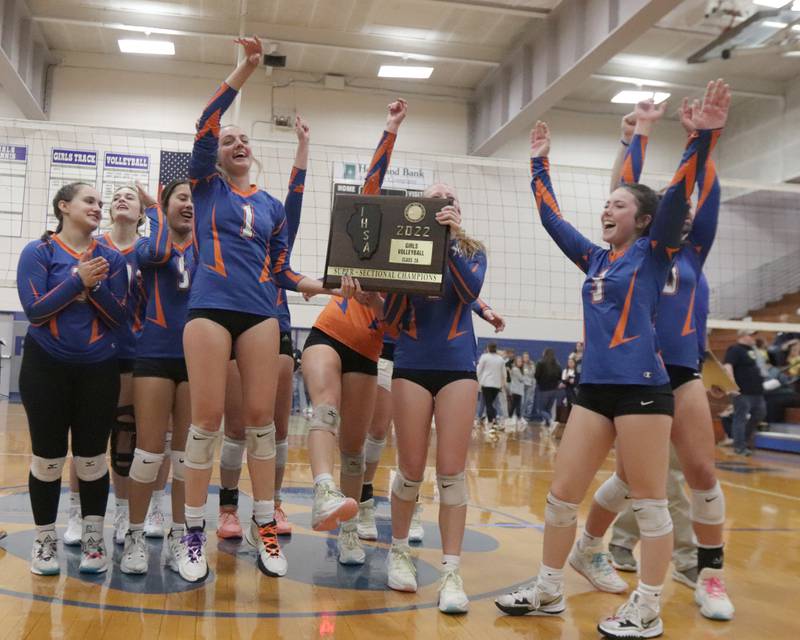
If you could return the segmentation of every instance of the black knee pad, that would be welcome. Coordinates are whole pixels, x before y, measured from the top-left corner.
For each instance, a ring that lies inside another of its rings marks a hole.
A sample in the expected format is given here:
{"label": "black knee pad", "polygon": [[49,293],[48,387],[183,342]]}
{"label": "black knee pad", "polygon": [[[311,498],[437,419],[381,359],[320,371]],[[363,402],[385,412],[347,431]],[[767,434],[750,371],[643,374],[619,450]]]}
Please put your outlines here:
{"label": "black knee pad", "polygon": [[[128,477],[133,460],[136,446],[136,427],[133,404],[117,407],[115,422],[112,427],[111,438],[111,462],[113,471],[122,477]],[[130,418],[129,422],[123,418]]]}

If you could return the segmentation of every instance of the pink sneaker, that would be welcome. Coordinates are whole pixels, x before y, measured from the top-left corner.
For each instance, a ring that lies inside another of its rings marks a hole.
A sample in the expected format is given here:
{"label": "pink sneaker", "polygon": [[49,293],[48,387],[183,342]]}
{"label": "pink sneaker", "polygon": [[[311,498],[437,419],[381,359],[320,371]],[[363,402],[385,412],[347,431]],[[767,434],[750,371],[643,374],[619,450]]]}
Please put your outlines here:
{"label": "pink sneaker", "polygon": [[217,534],[218,538],[228,539],[237,538],[241,539],[243,537],[243,533],[240,521],[237,512],[233,511],[220,511],[219,516]]}
{"label": "pink sneaker", "polygon": [[276,505],[274,513],[274,518],[276,522],[276,527],[277,535],[282,536],[290,536],[292,532],[292,527],[281,505]]}

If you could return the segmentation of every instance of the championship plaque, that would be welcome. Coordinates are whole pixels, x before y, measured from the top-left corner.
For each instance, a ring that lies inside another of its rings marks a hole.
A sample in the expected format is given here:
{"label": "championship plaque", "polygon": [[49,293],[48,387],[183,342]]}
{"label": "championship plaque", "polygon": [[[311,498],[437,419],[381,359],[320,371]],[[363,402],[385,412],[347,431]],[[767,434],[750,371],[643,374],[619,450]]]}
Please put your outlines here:
{"label": "championship plaque", "polygon": [[358,279],[364,290],[437,296],[443,293],[444,273],[449,243],[449,227],[438,223],[434,216],[445,206],[453,203],[452,199],[391,196],[336,194],[333,206],[324,279],[324,285],[329,288],[339,288],[342,275],[349,275]]}

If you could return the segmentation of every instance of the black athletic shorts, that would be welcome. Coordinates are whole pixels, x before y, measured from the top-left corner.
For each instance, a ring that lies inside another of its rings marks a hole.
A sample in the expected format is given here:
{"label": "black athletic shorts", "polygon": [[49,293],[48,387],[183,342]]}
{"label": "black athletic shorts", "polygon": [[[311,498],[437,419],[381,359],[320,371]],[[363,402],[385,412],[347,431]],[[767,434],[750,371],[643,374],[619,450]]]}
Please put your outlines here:
{"label": "black athletic shorts", "polygon": [[591,384],[579,384],[574,404],[600,414],[611,420],[618,416],[631,415],[674,415],[674,398],[670,384],[657,386],[637,385]]}
{"label": "black athletic shorts", "polygon": [[248,313],[235,311],[214,309],[193,309],[188,312],[187,323],[193,319],[202,318],[208,319],[225,328],[230,334],[233,344],[246,331],[266,320],[271,317]]}
{"label": "black athletic shorts", "polygon": [[134,378],[145,377],[163,378],[171,380],[177,385],[188,381],[188,376],[185,359],[183,358],[138,358],[135,362],[133,373]]}
{"label": "black athletic shorts", "polygon": [[290,358],[294,358],[294,349],[291,332],[281,332],[280,337],[279,354],[289,356]]}
{"label": "black athletic shorts", "polygon": [[404,379],[415,383],[423,387],[434,397],[446,386],[451,383],[460,380],[477,380],[476,372],[472,371],[451,371],[431,370],[409,369],[402,369],[394,368],[392,379]]}
{"label": "black athletic shorts", "polygon": [[340,357],[342,374],[355,372],[375,376],[377,377],[377,362],[373,361],[358,353],[349,347],[315,327],[310,331],[303,348],[304,351],[312,346],[324,344],[329,346],[335,350]]}
{"label": "black athletic shorts", "polygon": [[120,375],[132,373],[134,370],[135,360],[127,358],[119,358],[117,361]]}
{"label": "black athletic shorts", "polygon": [[677,389],[684,384],[693,380],[697,380],[701,379],[701,375],[699,371],[695,369],[676,365],[666,365],[666,369],[670,379],[670,384],[673,391]]}

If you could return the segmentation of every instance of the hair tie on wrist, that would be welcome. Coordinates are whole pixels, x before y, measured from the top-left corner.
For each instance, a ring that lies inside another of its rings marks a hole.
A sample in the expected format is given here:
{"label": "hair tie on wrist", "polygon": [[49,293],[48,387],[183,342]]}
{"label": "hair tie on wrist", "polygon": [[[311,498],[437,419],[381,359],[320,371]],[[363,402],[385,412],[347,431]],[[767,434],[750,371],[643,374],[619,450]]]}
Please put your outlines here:
{"label": "hair tie on wrist", "polygon": [[620,142],[623,146],[628,147],[630,146],[630,142],[626,142],[624,139],[620,139]]}

